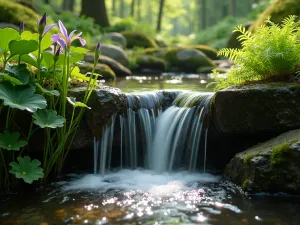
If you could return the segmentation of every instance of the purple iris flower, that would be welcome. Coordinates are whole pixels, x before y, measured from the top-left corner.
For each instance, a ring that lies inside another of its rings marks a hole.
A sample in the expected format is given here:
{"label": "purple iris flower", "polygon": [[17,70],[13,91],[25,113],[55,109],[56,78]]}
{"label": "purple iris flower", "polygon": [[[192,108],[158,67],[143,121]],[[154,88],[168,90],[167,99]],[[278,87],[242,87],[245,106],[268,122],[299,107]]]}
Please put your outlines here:
{"label": "purple iris flower", "polygon": [[74,34],[76,31],[77,30],[73,30],[69,35],[63,23],[59,20],[58,22],[61,34],[54,34],[51,38],[51,39],[54,43],[58,43],[63,49],[66,49],[66,47],[70,47],[73,41],[78,40],[79,40],[82,46],[83,46],[87,43],[86,42],[82,37],[81,39],[82,32],[74,36]]}
{"label": "purple iris flower", "polygon": [[38,29],[40,37],[44,37],[44,36],[49,30],[55,26],[56,26],[56,24],[52,24],[48,26],[46,26],[46,20],[47,22],[46,15],[46,11],[43,15],[43,16],[39,22],[38,23]]}
{"label": "purple iris flower", "polygon": [[22,21],[19,28],[19,33],[22,34],[24,30],[24,22]]}

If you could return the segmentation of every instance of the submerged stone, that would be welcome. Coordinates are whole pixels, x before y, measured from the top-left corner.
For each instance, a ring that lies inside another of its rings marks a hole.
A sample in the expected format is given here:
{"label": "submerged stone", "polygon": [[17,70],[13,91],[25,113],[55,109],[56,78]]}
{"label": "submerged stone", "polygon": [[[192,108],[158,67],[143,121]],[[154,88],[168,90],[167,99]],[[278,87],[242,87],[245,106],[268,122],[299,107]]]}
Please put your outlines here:
{"label": "submerged stone", "polygon": [[256,145],[243,152],[236,154],[235,156],[227,166],[225,172],[225,176],[232,181],[242,187],[242,189],[248,192],[268,192],[273,193],[282,192],[292,194],[300,194],[300,154],[299,150],[300,130],[293,130],[265,142]]}

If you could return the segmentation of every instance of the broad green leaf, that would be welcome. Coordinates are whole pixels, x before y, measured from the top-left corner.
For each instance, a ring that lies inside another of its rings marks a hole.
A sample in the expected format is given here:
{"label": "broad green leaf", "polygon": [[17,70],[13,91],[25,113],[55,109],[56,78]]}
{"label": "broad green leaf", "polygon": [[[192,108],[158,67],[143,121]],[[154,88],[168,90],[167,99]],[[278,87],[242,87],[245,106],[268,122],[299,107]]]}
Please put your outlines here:
{"label": "broad green leaf", "polygon": [[47,33],[43,38],[41,42],[41,51],[43,51],[49,48],[53,43],[51,39],[51,36],[53,36],[49,33]]}
{"label": "broad green leaf", "polygon": [[[78,63],[84,59],[84,55],[83,54],[75,53],[71,53],[70,56],[69,60],[70,64],[74,64]],[[65,65],[64,64],[64,54],[61,54],[58,59],[57,64],[59,66]]]}
{"label": "broad green leaf", "polygon": [[34,112],[38,109],[42,109],[46,108],[47,104],[46,99],[42,96],[37,94],[33,94],[35,93],[35,88],[32,86],[14,86],[8,82],[4,82],[0,84],[0,99],[4,101],[4,105],[14,108],[22,110],[26,110],[30,112]]}
{"label": "broad green leaf", "polygon": [[[78,79],[80,81],[89,81],[90,79],[90,77],[88,77],[85,75],[81,73],[80,72],[79,66],[78,68],[76,65],[76,68],[75,66],[71,72],[71,77]],[[91,82],[92,84],[96,82],[95,78],[94,80],[93,78]],[[95,73],[94,74],[95,76]]]}
{"label": "broad green leaf", "polygon": [[38,42],[35,40],[12,40],[9,44],[10,54],[13,55],[21,55],[28,54],[37,50],[38,48]]}
{"label": "broad green leaf", "polygon": [[4,73],[0,72],[0,79],[6,80],[15,85],[22,85],[22,82],[19,80],[9,75],[11,74],[7,73]]}
{"label": "broad green leaf", "polygon": [[12,168],[9,172],[15,175],[17,177],[15,178],[20,178],[24,180],[24,182],[31,184],[34,181],[44,177],[43,169],[40,167],[41,163],[39,160],[35,159],[31,160],[29,156],[25,156],[23,157],[18,157],[17,159],[19,163],[15,162],[12,162],[9,164]]}
{"label": "broad green leaf", "polygon": [[8,150],[16,150],[16,151],[20,150],[20,148],[25,146],[28,143],[24,140],[19,140],[20,134],[21,133],[15,132],[12,133],[6,130],[5,130],[3,134],[0,133],[0,148],[2,148]]}
{"label": "broad green leaf", "polygon": [[8,52],[9,48],[9,45],[10,41],[15,40],[20,40],[21,36],[20,38],[19,32],[11,28],[3,28],[5,29],[0,29],[0,53],[7,52]]}
{"label": "broad green leaf", "polygon": [[37,83],[35,84],[37,88],[38,87],[41,92],[46,95],[51,96],[58,96],[60,95],[59,91],[55,90],[50,90],[43,88],[40,84]]}
{"label": "broad green leaf", "polygon": [[[47,33],[43,38],[41,42],[41,51],[45,51],[44,50],[49,48],[52,44],[53,42],[51,40],[51,34],[49,33]],[[39,39],[39,35],[35,33],[34,34],[28,31],[24,31],[21,35],[22,40],[34,40],[38,41]]]}
{"label": "broad green leaf", "polygon": [[71,46],[70,49],[70,51],[74,53],[85,54],[88,52],[89,52],[89,50],[81,47],[77,47]]}
{"label": "broad green leaf", "polygon": [[17,79],[22,83],[20,84],[27,84],[29,81],[30,76],[30,72],[27,68],[26,64],[19,64],[21,65],[16,65],[12,66],[8,65],[6,66],[6,70],[8,71],[11,76]]}
{"label": "broad green leaf", "polygon": [[24,31],[23,33],[22,31],[21,38],[23,40],[38,40],[39,36],[37,33],[32,33],[29,31]]}
{"label": "broad green leaf", "polygon": [[43,61],[42,59],[42,64],[46,69],[50,69],[54,64],[54,55],[49,52],[43,52],[42,55]]}
{"label": "broad green leaf", "polygon": [[32,117],[34,118],[34,123],[42,128],[52,128],[54,129],[58,127],[62,127],[64,126],[65,120],[62,116],[57,115],[57,112],[53,110],[42,109],[44,110],[40,110],[34,113],[33,113]]}
{"label": "broad green leaf", "polygon": [[37,63],[37,59],[33,54],[30,54],[26,55],[22,55],[21,57],[21,61],[33,66],[37,68],[38,67]]}
{"label": "broad green leaf", "polygon": [[74,106],[72,107],[81,107],[91,109],[90,107],[89,107],[85,104],[81,102],[76,101],[76,98],[72,97],[67,97],[68,102],[72,105]]}
{"label": "broad green leaf", "polygon": [[57,70],[55,74],[53,71],[41,71],[41,75],[43,78],[52,79],[50,80],[57,79],[59,81],[63,80],[62,79],[62,75],[63,76],[62,72],[58,71]]}

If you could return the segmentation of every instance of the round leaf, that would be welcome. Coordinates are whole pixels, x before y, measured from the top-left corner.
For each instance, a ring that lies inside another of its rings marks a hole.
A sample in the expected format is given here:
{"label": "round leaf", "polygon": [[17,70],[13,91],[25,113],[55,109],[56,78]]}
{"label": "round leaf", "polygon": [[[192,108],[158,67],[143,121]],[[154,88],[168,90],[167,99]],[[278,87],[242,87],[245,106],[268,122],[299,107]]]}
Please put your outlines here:
{"label": "round leaf", "polygon": [[37,94],[33,94],[35,93],[35,88],[32,86],[14,86],[8,82],[4,82],[0,84],[0,99],[4,101],[4,105],[8,106],[12,108],[16,108],[22,110],[26,110],[30,112],[34,112],[38,109],[44,109],[47,105],[46,99],[42,96]]}
{"label": "round leaf", "polygon": [[38,42],[35,40],[13,40],[9,43],[9,47],[11,55],[21,55],[28,54],[37,50],[38,48]]}
{"label": "round leaf", "polygon": [[30,157],[28,156],[23,157],[18,157],[17,159],[19,163],[15,162],[11,162],[10,165],[12,168],[9,172],[15,175],[17,177],[15,178],[20,178],[24,180],[24,182],[31,184],[34,180],[37,180],[44,177],[43,169],[40,167],[41,163],[40,161],[35,159],[31,161]]}
{"label": "round leaf", "polygon": [[45,110],[40,110],[34,113],[33,113],[32,117],[34,118],[34,123],[42,128],[52,128],[54,129],[58,127],[63,127],[65,122],[65,119],[61,116],[57,115],[57,112],[53,110],[49,110],[43,109]]}
{"label": "round leaf", "polygon": [[[27,68],[26,64],[19,64],[21,65],[16,65],[12,66],[8,65],[6,66],[6,70],[8,71],[11,76],[17,79],[22,83],[20,84],[27,84],[29,81],[30,76],[30,72]],[[14,82],[13,84],[15,84]]]}
{"label": "round leaf", "polygon": [[20,148],[25,146],[28,143],[24,140],[19,140],[20,134],[21,133],[16,132],[12,133],[6,130],[3,134],[0,134],[0,148],[2,148],[8,150],[16,150],[16,151],[20,150]]}
{"label": "round leaf", "polygon": [[7,52],[8,52],[9,48],[9,45],[10,41],[15,40],[20,40],[21,36],[20,38],[19,32],[11,28],[3,28],[5,29],[0,29],[0,53]]}

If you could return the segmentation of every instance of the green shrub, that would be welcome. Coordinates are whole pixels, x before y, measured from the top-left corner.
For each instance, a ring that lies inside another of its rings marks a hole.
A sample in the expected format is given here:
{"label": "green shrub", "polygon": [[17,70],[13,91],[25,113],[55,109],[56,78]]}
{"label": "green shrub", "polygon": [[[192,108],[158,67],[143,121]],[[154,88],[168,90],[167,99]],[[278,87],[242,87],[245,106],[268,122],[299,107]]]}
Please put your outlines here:
{"label": "green shrub", "polygon": [[292,76],[296,75],[295,71],[300,64],[300,56],[299,58],[300,46],[299,39],[300,37],[299,22],[295,22],[295,16],[290,16],[284,20],[281,26],[275,24],[269,20],[265,21],[268,26],[262,26],[256,30],[256,33],[252,34],[240,26],[234,30],[237,32],[241,32],[243,34],[238,38],[242,41],[242,49],[222,49],[219,53],[219,55],[223,55],[234,61],[234,65],[227,74],[227,77],[223,77],[215,76],[217,83],[217,89],[224,88],[236,84],[252,81],[281,81],[290,80]]}
{"label": "green shrub", "polygon": [[130,48],[138,47],[147,48],[154,48],[158,47],[158,46],[153,39],[142,33],[133,31],[125,31],[120,33],[127,39],[127,47]]}
{"label": "green shrub", "polygon": [[36,13],[31,9],[27,7],[17,3],[5,0],[0,0],[0,22],[4,22],[13,24],[19,27],[22,21],[25,21],[25,28],[28,30],[36,32],[37,31],[37,27]]}

